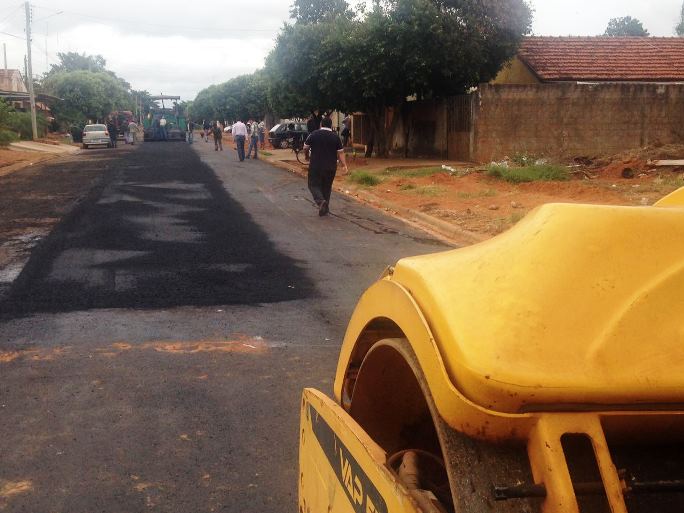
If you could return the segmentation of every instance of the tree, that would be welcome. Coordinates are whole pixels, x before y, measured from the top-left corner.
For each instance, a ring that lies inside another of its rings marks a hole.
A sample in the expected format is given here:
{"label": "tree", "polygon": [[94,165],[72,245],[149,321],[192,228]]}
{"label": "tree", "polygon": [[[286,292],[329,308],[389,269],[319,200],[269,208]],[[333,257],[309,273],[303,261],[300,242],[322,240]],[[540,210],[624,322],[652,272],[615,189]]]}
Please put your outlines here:
{"label": "tree", "polygon": [[281,98],[289,100],[280,104],[274,96],[274,105],[285,106],[290,111],[319,108],[341,110],[345,112],[364,111],[369,117],[378,156],[386,156],[389,151],[387,134],[393,132],[394,126],[386,127],[390,108],[393,112],[392,121],[396,124],[400,118],[407,97],[436,98],[463,93],[470,87],[490,80],[515,53],[523,35],[529,32],[532,12],[524,0],[386,0],[375,2],[371,10],[353,17],[339,16],[333,20],[324,18],[313,24],[298,22],[283,28],[267,61],[267,69],[273,78],[271,90],[277,89]]}
{"label": "tree", "polygon": [[83,70],[96,72],[99,71],[106,71],[106,61],[101,55],[91,56],[93,55],[80,54],[76,52],[66,52],[68,53],[58,52],[59,63],[51,65],[51,68],[47,75],[63,72],[67,72]]}
{"label": "tree", "polygon": [[680,14],[680,20],[675,30],[677,35],[681,37],[684,37],[684,3],[683,3]]}
{"label": "tree", "polygon": [[317,23],[323,21],[328,21],[336,19],[340,17],[351,17],[353,14],[346,0],[295,0],[290,10],[290,16],[300,23]]}
{"label": "tree", "polygon": [[192,114],[195,119],[224,119],[229,120],[253,118],[262,119],[269,109],[267,94],[267,78],[262,70],[252,74],[239,76],[220,84],[211,86],[199,92],[192,104]]}
{"label": "tree", "polygon": [[129,92],[122,84],[120,80],[106,72],[98,71],[77,70],[58,72],[47,77],[43,82],[43,88],[49,93],[63,100],[54,104],[53,112],[63,125],[81,124],[91,121],[102,120],[114,110],[133,110],[133,102]]}
{"label": "tree", "polygon": [[625,37],[629,36],[634,37],[646,37],[650,35],[639,20],[630,16],[626,16],[627,17],[612,18],[609,22],[604,34],[605,36],[618,37]]}

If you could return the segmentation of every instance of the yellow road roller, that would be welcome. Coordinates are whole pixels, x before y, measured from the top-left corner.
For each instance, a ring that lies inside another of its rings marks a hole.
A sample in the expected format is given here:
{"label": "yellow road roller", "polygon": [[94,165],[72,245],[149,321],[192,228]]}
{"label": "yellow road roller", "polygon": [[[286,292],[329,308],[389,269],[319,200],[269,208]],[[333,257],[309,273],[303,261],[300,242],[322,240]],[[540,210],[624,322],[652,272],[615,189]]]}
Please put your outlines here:
{"label": "yellow road roller", "polygon": [[336,372],[333,399],[314,389],[306,389],[301,400],[299,513],[684,513],[684,192],[682,188],[651,207],[632,207],[549,203],[532,212],[513,229],[489,241],[461,249],[400,260],[363,294],[348,325]]}

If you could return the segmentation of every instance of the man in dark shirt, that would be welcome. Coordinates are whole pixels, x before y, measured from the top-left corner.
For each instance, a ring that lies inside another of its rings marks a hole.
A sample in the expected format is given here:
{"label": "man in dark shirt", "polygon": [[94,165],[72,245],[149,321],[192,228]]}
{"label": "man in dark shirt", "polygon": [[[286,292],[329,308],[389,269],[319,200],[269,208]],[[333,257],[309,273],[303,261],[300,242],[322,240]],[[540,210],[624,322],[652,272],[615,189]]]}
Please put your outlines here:
{"label": "man in dark shirt", "polygon": [[337,134],[332,131],[332,119],[324,118],[321,123],[321,128],[311,133],[306,140],[304,150],[310,149],[310,162],[308,176],[308,187],[319,210],[319,215],[324,216],[328,214],[332,187],[336,172],[338,157],[346,173],[348,169],[346,164],[343,146],[341,141]]}

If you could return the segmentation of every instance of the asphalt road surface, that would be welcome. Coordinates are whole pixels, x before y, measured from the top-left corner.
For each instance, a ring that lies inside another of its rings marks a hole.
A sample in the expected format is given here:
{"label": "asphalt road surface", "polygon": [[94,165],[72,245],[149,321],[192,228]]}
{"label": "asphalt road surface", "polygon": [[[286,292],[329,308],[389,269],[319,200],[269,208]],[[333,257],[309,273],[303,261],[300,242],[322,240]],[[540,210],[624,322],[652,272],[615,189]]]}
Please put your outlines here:
{"label": "asphalt road surface", "polygon": [[96,162],[106,152],[118,152],[86,199],[40,245],[0,305],[0,511],[67,513],[120,512],[295,512],[297,491],[297,439],[300,390],[311,385],[330,393],[338,352],[346,324],[360,293],[399,257],[446,249],[425,234],[341,196],[332,197],[331,216],[319,219],[302,179],[258,161],[237,162],[234,151],[215,152],[211,143],[198,142],[191,146],[181,143],[149,143],[135,149],[87,151],[82,162],[65,163],[64,172]]}

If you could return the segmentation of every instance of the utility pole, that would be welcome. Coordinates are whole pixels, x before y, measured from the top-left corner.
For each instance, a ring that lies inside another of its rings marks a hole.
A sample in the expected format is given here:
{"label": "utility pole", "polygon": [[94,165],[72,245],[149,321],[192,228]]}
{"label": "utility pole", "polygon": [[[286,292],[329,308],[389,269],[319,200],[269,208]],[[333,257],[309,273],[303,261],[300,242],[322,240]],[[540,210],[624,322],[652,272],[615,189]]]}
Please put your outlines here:
{"label": "utility pole", "polygon": [[32,131],[33,140],[38,139],[37,128],[36,110],[35,97],[33,82],[31,48],[31,9],[29,1],[25,2],[26,22],[27,55],[27,79],[29,92],[31,113]]}

